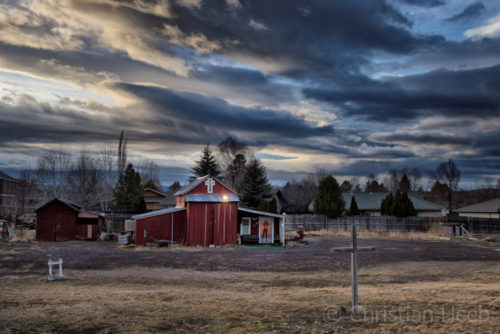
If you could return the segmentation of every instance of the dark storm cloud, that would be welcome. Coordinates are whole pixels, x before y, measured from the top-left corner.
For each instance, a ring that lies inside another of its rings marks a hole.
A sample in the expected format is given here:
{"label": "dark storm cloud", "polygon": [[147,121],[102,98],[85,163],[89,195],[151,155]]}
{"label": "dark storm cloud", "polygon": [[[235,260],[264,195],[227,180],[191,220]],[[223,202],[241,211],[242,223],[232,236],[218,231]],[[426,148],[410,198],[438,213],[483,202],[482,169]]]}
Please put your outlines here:
{"label": "dark storm cloud", "polygon": [[415,6],[430,7],[437,7],[446,4],[446,0],[402,0],[402,2]]}
{"label": "dark storm cloud", "polygon": [[481,2],[476,2],[468,6],[461,12],[446,19],[446,21],[454,21],[467,20],[478,16],[484,11],[485,7],[483,3]]}
{"label": "dark storm cloud", "polygon": [[309,124],[304,120],[286,112],[257,108],[247,108],[229,104],[224,100],[212,97],[208,97],[193,93],[180,92],[158,87],[127,84],[118,84],[117,87],[134,94],[146,102],[161,120],[168,119],[177,122],[182,122],[183,126],[190,128],[197,125],[207,128],[211,128],[258,133],[268,133],[278,137],[282,136],[286,137],[305,138],[313,136],[327,136],[333,134],[333,128],[329,126],[318,127]]}
{"label": "dark storm cloud", "polygon": [[401,121],[401,119],[412,120],[420,116],[431,116],[441,115],[448,116],[495,117],[499,115],[500,109],[500,97],[498,93],[500,86],[500,65],[488,68],[460,71],[440,70],[418,75],[389,79],[384,81],[366,80],[365,86],[332,90],[317,88],[304,89],[305,97],[326,101],[341,107],[345,115],[356,116],[372,120],[387,122]]}
{"label": "dark storm cloud", "polygon": [[425,133],[411,134],[413,133],[394,133],[390,134],[378,135],[374,137],[375,140],[385,142],[401,142],[413,144],[422,144],[443,145],[447,145],[447,144],[464,146],[473,144],[475,140],[469,137],[464,136],[448,135]]}
{"label": "dark storm cloud", "polygon": [[[291,2],[282,0],[257,2],[249,1],[241,1],[241,7],[236,11],[228,7],[224,1],[203,2],[200,10],[189,10],[183,7],[173,7],[173,18],[166,21],[188,34],[203,33],[209,40],[222,41],[221,48],[214,53],[249,57],[261,62],[278,63],[284,67],[277,72],[293,76],[337,74],[355,70],[359,64],[366,63],[370,50],[378,50],[398,54],[410,52],[423,45],[431,45],[435,43],[434,37],[415,37],[408,29],[412,24],[404,15],[383,1],[350,1],[346,2],[302,1]],[[256,29],[249,24],[254,21],[266,28]],[[296,9],[308,7],[308,15],[304,16],[302,11]],[[280,19],[275,19],[278,12]],[[238,41],[233,44],[227,41]]]}

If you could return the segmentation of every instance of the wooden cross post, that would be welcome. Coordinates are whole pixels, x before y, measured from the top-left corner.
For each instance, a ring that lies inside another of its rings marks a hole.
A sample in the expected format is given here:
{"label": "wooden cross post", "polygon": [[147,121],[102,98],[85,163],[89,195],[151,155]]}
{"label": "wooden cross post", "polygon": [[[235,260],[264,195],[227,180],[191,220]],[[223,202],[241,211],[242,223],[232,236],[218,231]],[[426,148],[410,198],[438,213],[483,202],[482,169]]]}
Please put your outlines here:
{"label": "wooden cross post", "polygon": [[351,260],[352,282],[352,309],[354,314],[357,315],[358,301],[357,278],[357,253],[360,252],[376,251],[376,246],[360,247],[357,246],[357,238],[356,227],[354,224],[352,227],[352,247],[344,247],[332,248],[336,252],[346,252],[351,253]]}

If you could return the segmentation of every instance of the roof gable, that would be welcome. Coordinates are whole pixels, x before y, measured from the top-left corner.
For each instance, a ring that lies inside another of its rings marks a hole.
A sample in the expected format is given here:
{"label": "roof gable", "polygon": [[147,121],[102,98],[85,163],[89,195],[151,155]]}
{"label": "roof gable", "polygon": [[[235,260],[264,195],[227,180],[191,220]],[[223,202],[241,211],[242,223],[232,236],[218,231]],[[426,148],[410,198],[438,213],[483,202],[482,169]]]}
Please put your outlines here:
{"label": "roof gable", "polygon": [[[213,194],[230,193],[237,194],[237,192],[233,189],[218,179],[209,175],[205,175],[207,176],[197,178],[192,182],[178,191],[173,195],[179,196],[183,196],[193,194],[203,194],[201,195],[209,194]],[[213,185],[208,185],[210,181]]]}
{"label": "roof gable", "polygon": [[55,202],[58,202],[63,204],[64,205],[77,212],[79,212],[81,211],[81,207],[78,205],[68,200],[67,200],[60,198],[56,198],[46,203],[40,207],[36,209],[35,208],[35,212],[40,210],[45,207],[50,205]]}
{"label": "roof gable", "polygon": [[168,195],[160,191],[150,188],[146,188],[145,190],[144,188],[144,194],[145,196],[147,192],[150,192],[158,196],[164,197],[168,197],[166,196]]}

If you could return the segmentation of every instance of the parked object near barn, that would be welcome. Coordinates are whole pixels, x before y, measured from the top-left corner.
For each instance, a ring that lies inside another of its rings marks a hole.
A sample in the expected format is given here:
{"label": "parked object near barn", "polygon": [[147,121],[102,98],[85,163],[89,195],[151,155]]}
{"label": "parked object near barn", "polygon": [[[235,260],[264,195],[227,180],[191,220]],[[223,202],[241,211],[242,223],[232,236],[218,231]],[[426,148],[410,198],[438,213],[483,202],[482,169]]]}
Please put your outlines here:
{"label": "parked object near barn", "polygon": [[[238,235],[249,235],[254,234],[259,243],[274,243],[276,237],[280,240],[281,233],[280,220],[284,216],[248,209],[238,208],[239,198],[236,191],[219,180],[208,175],[198,178],[188,185],[175,193],[177,197],[175,208],[168,208],[131,217],[136,221],[135,240],[136,244],[157,243],[180,243],[191,246],[214,247],[228,245],[236,245]],[[254,231],[250,228],[252,220],[258,223],[258,230]]]}
{"label": "parked object near barn", "polygon": [[35,210],[37,216],[36,231],[36,240],[41,241],[66,241],[78,239],[97,240],[99,236],[99,233],[104,215],[99,212],[83,210],[80,206],[70,201],[59,198],[56,198]]}

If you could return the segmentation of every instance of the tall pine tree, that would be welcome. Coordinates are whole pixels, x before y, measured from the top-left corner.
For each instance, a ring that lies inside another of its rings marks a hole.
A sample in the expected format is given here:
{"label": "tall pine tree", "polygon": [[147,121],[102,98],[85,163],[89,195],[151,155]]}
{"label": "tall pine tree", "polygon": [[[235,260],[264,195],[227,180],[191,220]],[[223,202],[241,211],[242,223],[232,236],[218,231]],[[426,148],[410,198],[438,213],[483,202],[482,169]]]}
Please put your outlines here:
{"label": "tall pine tree", "polygon": [[341,216],[345,208],[345,202],[342,196],[342,191],[339,185],[336,180],[333,176],[329,175],[320,181],[318,192],[314,200],[314,212],[318,214],[323,214],[330,218],[335,218]]}
{"label": "tall pine tree", "polygon": [[132,164],[129,163],[123,175],[121,175],[113,192],[114,200],[113,198],[114,209],[141,212],[145,212],[145,205],[143,195],[144,188],[141,184],[141,177],[135,170]]}
{"label": "tall pine tree", "polygon": [[261,163],[257,158],[252,158],[248,164],[243,178],[238,190],[240,194],[241,204],[246,207],[256,209],[259,207],[260,202],[269,200],[272,195],[272,188],[268,181],[265,167]]}
{"label": "tall pine tree", "polygon": [[354,196],[352,196],[349,211],[348,209],[348,214],[352,216],[356,216],[360,214],[358,206],[356,200]]}
{"label": "tall pine tree", "polygon": [[193,174],[195,175],[191,178],[194,179],[198,177],[202,177],[206,175],[210,175],[216,178],[218,178],[220,174],[220,169],[214,156],[210,149],[208,143],[204,148],[200,156],[200,160],[196,161],[196,166],[192,168]]}

